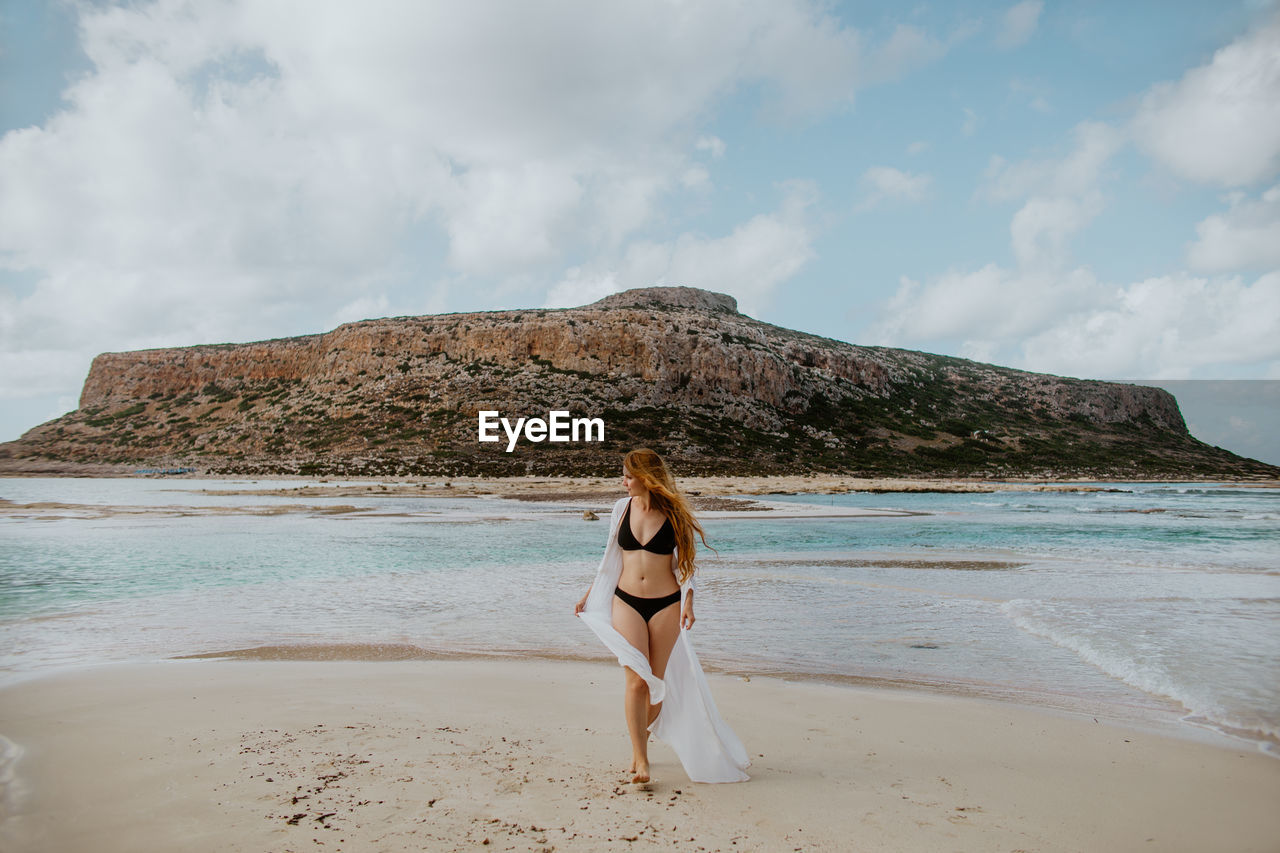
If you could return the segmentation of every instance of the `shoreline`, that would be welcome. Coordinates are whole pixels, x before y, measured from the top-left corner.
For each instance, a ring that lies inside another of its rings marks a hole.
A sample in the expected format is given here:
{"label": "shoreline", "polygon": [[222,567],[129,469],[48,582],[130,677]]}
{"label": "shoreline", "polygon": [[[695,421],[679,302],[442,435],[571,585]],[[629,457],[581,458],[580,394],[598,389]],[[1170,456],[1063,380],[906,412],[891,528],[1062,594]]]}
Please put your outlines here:
{"label": "shoreline", "polygon": [[[349,477],[271,474],[249,476],[220,474],[162,475],[136,474],[131,471],[93,472],[0,472],[0,481],[31,479],[113,479],[163,481],[178,484],[188,482],[263,483],[281,482],[309,484],[304,487],[214,490],[210,494],[232,495],[317,496],[485,496],[537,500],[556,500],[555,495],[567,493],[577,499],[617,493],[620,489],[618,477],[561,477],[532,475],[497,477]],[[830,474],[723,476],[676,476],[682,491],[691,496],[762,496],[770,494],[913,493],[1074,492],[1106,491],[1127,484],[1187,484],[1258,488],[1280,488],[1280,479],[1178,478],[1145,479],[1137,478],[1104,479],[1011,477],[999,479],[952,477],[871,477]]]}
{"label": "shoreline", "polygon": [[[153,516],[172,517],[249,515],[274,516],[293,514],[411,518],[422,523],[455,523],[492,521],[540,520],[557,510],[534,511],[517,507],[512,511],[467,512],[453,511],[446,518],[433,509],[418,513],[401,510],[381,511],[376,507],[348,505],[266,504],[229,506],[109,504],[88,504],[53,501],[18,503],[0,498],[0,518],[33,519],[94,519]],[[714,509],[694,509],[700,519],[738,518],[749,514],[752,518],[775,519],[901,517],[932,515],[923,511],[795,504],[787,502],[712,498]],[[594,521],[609,512],[608,499],[583,498],[576,500],[538,499],[543,503],[560,505],[559,513]],[[409,495],[413,497],[442,497],[438,495]],[[585,512],[596,513],[596,518],[586,517]],[[514,500],[509,497],[494,497],[495,500]],[[221,496],[238,493],[210,492]],[[307,495],[322,500],[326,495]]]}
{"label": "shoreline", "polygon": [[[766,500],[770,495],[901,494],[1075,493],[1126,492],[1125,484],[1173,483],[1263,489],[1280,488],[1280,481],[1081,481],[858,478],[829,475],[753,477],[682,477],[680,486],[701,518],[732,518],[749,513],[762,518],[901,516],[929,514],[910,510],[806,505]],[[209,497],[286,498],[297,500],[347,498],[376,499],[418,497],[466,499],[502,499],[524,504],[559,504],[571,513],[585,509],[604,512],[624,491],[614,478],[529,477],[461,478],[429,481],[414,478],[346,479],[295,477],[242,478],[223,476],[194,479],[144,476],[118,478],[170,482],[171,488],[161,490]],[[195,505],[191,504],[85,504],[66,501],[36,501],[21,503],[0,497],[0,517],[53,519],[58,518],[98,518],[147,515],[277,515],[293,513],[320,515],[401,515],[427,522],[436,520],[431,513],[383,512],[370,505],[294,504]],[[527,510],[497,513],[453,514],[452,519],[483,520],[541,517]],[[210,488],[204,483],[226,483],[228,488]],[[306,484],[279,486],[260,485],[275,482]]]}
{"label": "shoreline", "polygon": [[[741,663],[705,658],[700,662],[705,672],[746,681],[764,679],[799,685],[820,685],[867,690],[882,690],[1003,703],[1030,709],[1108,719],[1115,724],[1176,737],[1196,739],[1253,751],[1280,761],[1280,740],[1261,731],[1233,729],[1197,716],[1175,699],[1130,686],[1136,701],[1123,703],[1094,696],[1084,699],[1069,691],[1036,690],[954,677],[932,677],[920,673],[862,674],[773,668],[764,670]],[[508,651],[440,648],[432,649],[407,643],[344,643],[283,643],[169,656],[161,659],[133,662],[140,665],[165,661],[219,661],[320,663],[324,662],[361,663],[413,661],[502,661],[525,660],[556,663],[611,664],[617,661],[606,654],[585,655],[524,649]],[[37,672],[32,679],[44,677]]]}
{"label": "shoreline", "polygon": [[103,666],[62,673],[0,690],[0,732],[21,749],[10,815],[0,827],[7,849],[24,850],[249,849],[469,849],[489,839],[493,850],[593,850],[627,841],[653,849],[796,849],[1139,850],[1266,850],[1280,835],[1280,775],[1269,757],[1200,739],[1159,734],[1081,714],[968,697],[708,674],[718,703],[752,755],[752,781],[736,785],[691,784],[665,745],[652,746],[656,782],[646,788],[621,784],[627,748],[620,710],[622,678],[615,663],[471,659],[387,662],[170,661]]}
{"label": "shoreline", "polygon": [[[860,673],[769,667],[703,656],[702,667],[706,673],[742,681],[764,680],[799,686],[810,685],[999,703],[1051,714],[1077,715],[1163,736],[1200,741],[1259,754],[1280,761],[1280,739],[1260,731],[1233,728],[1195,714],[1176,699],[1125,685],[1131,693],[1130,699],[1083,696],[1072,691],[1030,687],[919,672],[869,671]],[[59,664],[21,672],[10,672],[0,683],[0,693],[27,685],[103,669],[156,666],[172,663],[269,663],[315,665],[469,663],[490,664],[526,661],[532,664],[617,665],[607,653],[578,653],[549,650],[427,646],[406,642],[365,642],[354,640],[333,642],[289,641],[159,656],[139,656]]]}

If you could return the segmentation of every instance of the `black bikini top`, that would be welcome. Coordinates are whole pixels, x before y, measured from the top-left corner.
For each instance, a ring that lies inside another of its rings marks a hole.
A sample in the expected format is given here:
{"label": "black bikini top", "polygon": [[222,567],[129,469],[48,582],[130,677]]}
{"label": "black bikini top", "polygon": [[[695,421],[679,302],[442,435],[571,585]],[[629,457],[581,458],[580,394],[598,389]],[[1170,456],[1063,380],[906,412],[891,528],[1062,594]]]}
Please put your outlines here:
{"label": "black bikini top", "polygon": [[662,526],[647,543],[642,544],[637,541],[631,530],[629,521],[630,501],[628,501],[627,509],[621,522],[617,536],[617,540],[620,548],[625,551],[644,550],[657,554],[673,554],[676,546],[674,529],[669,519],[665,520]]}

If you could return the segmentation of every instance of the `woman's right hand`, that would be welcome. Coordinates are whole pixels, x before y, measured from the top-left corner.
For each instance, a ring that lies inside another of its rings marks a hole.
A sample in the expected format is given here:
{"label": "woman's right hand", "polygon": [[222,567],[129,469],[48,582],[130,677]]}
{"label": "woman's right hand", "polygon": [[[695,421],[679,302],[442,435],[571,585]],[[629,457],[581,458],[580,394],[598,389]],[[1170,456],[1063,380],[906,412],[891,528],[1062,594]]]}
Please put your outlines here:
{"label": "woman's right hand", "polygon": [[575,615],[580,615],[585,608],[586,601],[588,596],[584,595],[575,605],[574,610]]}

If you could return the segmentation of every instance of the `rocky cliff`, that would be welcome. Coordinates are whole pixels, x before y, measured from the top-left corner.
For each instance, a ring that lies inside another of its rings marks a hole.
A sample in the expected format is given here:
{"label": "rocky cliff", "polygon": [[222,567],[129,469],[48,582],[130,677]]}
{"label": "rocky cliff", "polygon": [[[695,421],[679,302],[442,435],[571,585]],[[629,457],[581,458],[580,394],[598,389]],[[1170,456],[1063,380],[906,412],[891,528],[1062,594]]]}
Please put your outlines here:
{"label": "rocky cliff", "polygon": [[[505,311],[372,320],[348,324],[325,334],[272,341],[103,354],[94,360],[77,411],[32,429],[17,441],[0,446],[0,469],[12,471],[66,470],[77,466],[190,467],[209,472],[440,475],[538,473],[613,474],[623,450],[643,443],[667,454],[683,474],[831,471],[848,473],[995,476],[1205,477],[1275,476],[1277,469],[1204,445],[1189,436],[1173,396],[1155,388],[1053,377],[913,351],[857,346],[769,325],[739,313],[732,297],[690,288],[657,287],[629,291],[574,309]],[[478,412],[494,410],[511,421],[559,410],[604,421],[605,441],[552,443],[477,441]]]}

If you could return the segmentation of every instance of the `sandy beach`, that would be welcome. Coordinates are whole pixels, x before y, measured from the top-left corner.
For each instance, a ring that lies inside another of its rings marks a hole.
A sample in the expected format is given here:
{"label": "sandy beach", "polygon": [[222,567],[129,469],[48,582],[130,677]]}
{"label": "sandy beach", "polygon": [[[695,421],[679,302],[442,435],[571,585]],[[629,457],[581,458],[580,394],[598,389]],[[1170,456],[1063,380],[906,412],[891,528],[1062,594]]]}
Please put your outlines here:
{"label": "sandy beach", "polygon": [[1280,762],[1214,735],[1135,730],[1112,721],[963,697],[713,675],[711,684],[725,717],[741,735],[753,760],[751,782],[721,786],[690,783],[666,746],[653,746],[655,782],[644,788],[623,783],[627,749],[620,707],[621,672],[612,664],[515,659],[378,662],[169,661],[90,668],[31,680],[0,691],[0,731],[15,744],[0,840],[7,851],[330,851],[679,849],[684,850],[1268,851],[1280,836]]}

